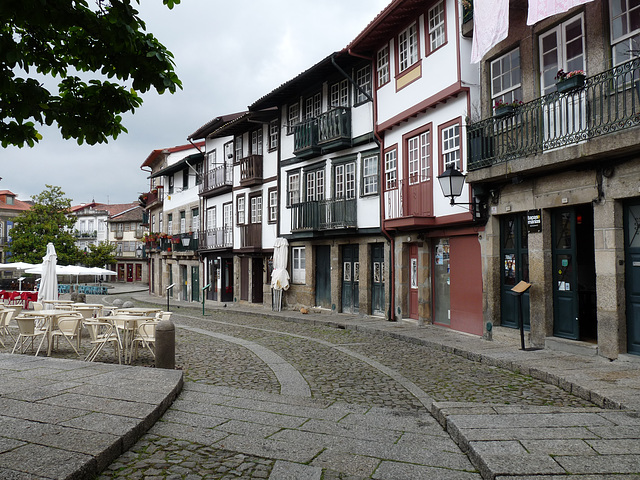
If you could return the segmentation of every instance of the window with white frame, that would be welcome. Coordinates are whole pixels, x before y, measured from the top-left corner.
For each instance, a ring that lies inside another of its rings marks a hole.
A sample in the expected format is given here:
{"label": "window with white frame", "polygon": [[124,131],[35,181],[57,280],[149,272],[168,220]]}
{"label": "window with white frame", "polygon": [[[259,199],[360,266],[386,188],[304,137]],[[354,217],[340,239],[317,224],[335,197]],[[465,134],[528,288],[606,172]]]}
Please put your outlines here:
{"label": "window with white frame", "polygon": [[384,153],[385,165],[385,190],[388,190],[397,188],[397,151],[394,147],[394,149],[388,151]]}
{"label": "window with white frame", "polygon": [[231,202],[223,204],[223,219],[224,237],[225,245],[231,245],[233,240],[232,236],[233,234],[233,218],[232,203]]}
{"label": "window with white frame", "polygon": [[336,107],[341,106],[345,107],[349,105],[349,87],[348,80],[344,79],[342,81],[332,84],[330,88],[330,103],[331,107]]}
{"label": "window with white frame", "polygon": [[611,27],[611,40],[613,60],[613,65],[618,65],[635,57],[640,56],[640,2],[636,0],[614,0],[609,2]]}
{"label": "window with white frame", "polygon": [[[98,230],[99,232],[103,232],[105,231],[106,223],[104,220],[100,219],[98,221]],[[155,218],[155,215],[154,216]]]}
{"label": "window with white frame", "polygon": [[235,137],[234,141],[235,161],[238,162],[243,158],[243,140],[242,135],[238,135],[240,136]]}
{"label": "window with white frame", "polygon": [[206,221],[207,222],[206,227],[207,230],[212,230],[216,228],[217,224],[216,206],[212,206],[212,207],[207,208],[207,212]]}
{"label": "window with white frame", "polygon": [[269,218],[268,222],[273,223],[277,222],[278,210],[277,211],[278,205],[277,189],[269,189],[268,193],[269,203]]}
{"label": "window with white frame", "polygon": [[185,211],[181,211],[180,214],[180,232],[181,234],[186,233],[186,213]]}
{"label": "window with white frame", "polygon": [[335,193],[336,199],[354,199],[356,196],[356,167],[355,162],[351,162],[347,163],[341,164],[335,166],[334,169]]}
{"label": "window with white frame", "polygon": [[[151,232],[156,232],[156,214],[153,214],[151,217]],[[101,221],[100,220],[98,224],[100,228],[101,222]]]}
{"label": "window with white frame", "polygon": [[399,70],[399,72],[403,72],[418,61],[418,41],[417,24],[415,23],[401,32],[398,37]]}
{"label": "window with white frame", "polygon": [[461,160],[460,129],[459,124],[455,124],[442,129],[442,154],[444,169],[451,167],[458,170],[462,171]]}
{"label": "window with white frame", "polygon": [[250,197],[250,218],[252,224],[261,223],[262,221],[262,195],[259,195]]}
{"label": "window with white frame", "polygon": [[388,45],[383,48],[377,52],[376,66],[377,76],[377,85],[381,86],[387,83],[390,79],[389,56],[389,49]]}
{"label": "window with white frame", "polygon": [[428,10],[429,37],[430,43],[430,51],[433,51],[445,43],[446,38],[445,33],[445,17],[444,2],[442,0]]}
{"label": "window with white frame", "polygon": [[300,172],[297,171],[289,173],[288,177],[287,186],[287,206],[294,205],[300,203]]}
{"label": "window with white frame", "polygon": [[233,162],[233,141],[228,141],[224,146],[224,161],[230,166],[232,166]]}
{"label": "window with white frame", "polygon": [[428,130],[407,140],[407,154],[408,164],[409,184],[412,185],[430,180],[431,157],[430,159],[431,146],[430,131]]}
{"label": "window with white frame", "polygon": [[292,247],[292,273],[291,278],[293,283],[302,284],[306,283],[306,268],[305,247]]}
{"label": "window with white frame", "polygon": [[196,207],[191,210],[192,221],[191,224],[191,231],[193,232],[197,232],[201,229],[198,228],[200,227],[199,222],[199,208]]}
{"label": "window with white frame", "polygon": [[173,214],[171,213],[169,213],[167,217],[167,234],[172,235],[173,233]]}
{"label": "window with white frame", "polygon": [[583,15],[578,15],[539,36],[540,58],[541,88],[543,95],[556,91],[556,77],[559,70],[567,72],[579,70],[585,70],[585,45]]}
{"label": "window with white frame", "polygon": [[368,65],[356,71],[356,83],[358,87],[357,94],[356,103],[362,103],[367,101],[368,99],[367,95],[371,96],[372,89],[371,80],[371,69],[369,65]]}
{"label": "window with white frame", "polygon": [[217,156],[216,149],[212,149],[211,151],[207,152],[207,171],[211,171],[215,169],[216,168]]}
{"label": "window with white frame", "polygon": [[491,62],[490,71],[491,69],[491,91],[492,105],[499,101],[506,103],[512,103],[522,99],[520,59],[519,47]]}
{"label": "window with white frame", "polygon": [[322,99],[321,93],[317,93],[305,99],[305,109],[304,116],[305,120],[306,120],[318,117],[322,111],[321,99]]}
{"label": "window with white frame", "polygon": [[305,173],[306,189],[306,202],[319,201],[324,199],[325,186],[324,177],[324,170],[316,170],[312,171],[308,171]]}
{"label": "window with white frame", "polygon": [[379,159],[377,155],[371,155],[362,157],[362,195],[372,195],[378,193],[378,171]]}
{"label": "window with white frame", "polygon": [[276,150],[278,146],[279,134],[279,129],[278,122],[279,121],[275,120],[269,123],[269,148],[268,146],[269,151]]}
{"label": "window with white frame", "polygon": [[300,112],[299,103],[298,102],[291,104],[288,108],[288,126],[287,133],[288,135],[293,133],[293,126],[298,123],[299,123],[300,119]]}
{"label": "window with white frame", "polygon": [[240,195],[242,196],[238,196],[236,200],[237,204],[236,203],[237,209],[236,207],[237,213],[237,225],[241,225],[245,223],[245,195]]}
{"label": "window with white frame", "polygon": [[159,224],[158,228],[158,232],[163,232],[163,215],[161,214],[159,214],[158,218]]}
{"label": "window with white frame", "polygon": [[204,162],[200,162],[195,165],[196,175],[195,181],[195,185],[199,185],[202,183],[203,179],[203,174]]}
{"label": "window with white frame", "polygon": [[262,128],[251,132],[251,155],[263,155],[263,132]]}

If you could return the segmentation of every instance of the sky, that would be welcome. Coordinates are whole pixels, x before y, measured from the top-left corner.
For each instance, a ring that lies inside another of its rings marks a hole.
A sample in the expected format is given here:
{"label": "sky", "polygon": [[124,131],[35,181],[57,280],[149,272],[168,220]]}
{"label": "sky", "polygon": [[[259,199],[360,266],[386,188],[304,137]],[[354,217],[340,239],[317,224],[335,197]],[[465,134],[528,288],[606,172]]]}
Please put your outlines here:
{"label": "sky", "polygon": [[219,0],[184,0],[171,11],[158,0],[142,0],[138,10],[147,27],[174,55],[176,72],[183,83],[183,89],[174,94],[159,95],[152,90],[143,95],[144,103],[134,114],[123,115],[128,134],[123,134],[106,144],[79,146],[75,140],[63,140],[57,128],[44,126],[39,129],[44,138],[32,148],[0,147],[0,190],[11,190],[22,201],[45,190],[45,185],[58,185],[74,205],[93,201],[112,204],[134,202],[141,193],[148,190],[148,173],[139,168],[153,150],[187,144],[187,136],[216,116],[243,111],[252,103],[329,55],[346,47],[392,0],[236,0],[231,2]]}

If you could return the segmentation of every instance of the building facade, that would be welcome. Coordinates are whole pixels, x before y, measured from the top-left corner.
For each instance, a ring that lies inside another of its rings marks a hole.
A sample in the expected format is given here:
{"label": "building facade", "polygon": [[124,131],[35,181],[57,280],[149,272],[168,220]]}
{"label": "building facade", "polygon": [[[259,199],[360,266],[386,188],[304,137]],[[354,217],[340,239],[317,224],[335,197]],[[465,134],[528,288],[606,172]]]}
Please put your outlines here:
{"label": "building facade", "polygon": [[[6,263],[10,261],[11,231],[13,224],[14,218],[24,212],[31,208],[31,204],[27,202],[19,200],[14,193],[8,190],[0,190],[0,263]],[[2,272],[2,276],[9,277],[13,276],[12,272]]]}
{"label": "building facade", "polygon": [[[482,242],[485,319],[509,328],[518,326],[519,304],[508,291],[522,279],[532,285],[522,299],[522,313],[533,344],[540,347],[577,348],[615,360],[620,354],[640,354],[640,311],[637,307],[640,238],[637,234],[640,214],[638,119],[640,115],[638,40],[640,36],[639,7],[635,2],[595,0],[560,14],[554,15],[530,26],[526,25],[526,11],[511,1],[509,36],[490,51],[481,63],[482,105],[466,131],[471,145],[468,180],[490,192],[490,216]],[[498,103],[512,107],[506,112],[493,108]]]}
{"label": "building facade", "polygon": [[418,323],[433,323],[480,336],[483,332],[482,295],[483,289],[480,242],[483,232],[483,216],[468,205],[474,201],[469,188],[465,188],[457,201],[465,205],[453,205],[444,196],[437,180],[447,169],[466,171],[467,142],[464,134],[468,117],[476,106],[478,69],[469,63],[471,41],[461,35],[462,17],[458,1],[450,0],[414,1],[393,1],[348,47],[348,53],[370,59],[374,74],[372,80],[374,97],[376,134],[382,142],[380,159],[382,226],[392,245],[389,263],[393,318]]}
{"label": "building facade", "polygon": [[145,233],[144,220],[144,211],[141,206],[134,204],[127,209],[109,216],[108,220],[109,242],[116,247],[115,255],[116,263],[109,268],[118,274],[110,280],[121,282],[148,282],[148,273],[147,261],[142,240]]}

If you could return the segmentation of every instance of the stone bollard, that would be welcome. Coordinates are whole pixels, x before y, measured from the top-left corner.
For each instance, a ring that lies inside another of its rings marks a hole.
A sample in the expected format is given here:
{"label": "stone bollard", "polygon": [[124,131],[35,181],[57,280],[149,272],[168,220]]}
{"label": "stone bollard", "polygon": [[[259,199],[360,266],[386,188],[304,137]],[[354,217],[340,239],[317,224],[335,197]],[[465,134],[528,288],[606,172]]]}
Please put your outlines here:
{"label": "stone bollard", "polygon": [[157,368],[171,369],[175,369],[175,326],[171,320],[162,320],[156,325],[155,332],[156,347],[155,352],[155,364]]}

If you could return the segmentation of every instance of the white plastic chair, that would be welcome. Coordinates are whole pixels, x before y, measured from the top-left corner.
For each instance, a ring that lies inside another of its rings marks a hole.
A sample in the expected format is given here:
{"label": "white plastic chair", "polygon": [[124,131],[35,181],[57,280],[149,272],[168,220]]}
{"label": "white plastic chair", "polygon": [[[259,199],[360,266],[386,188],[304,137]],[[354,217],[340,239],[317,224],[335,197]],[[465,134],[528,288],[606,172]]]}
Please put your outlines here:
{"label": "white plastic chair", "polygon": [[85,361],[93,362],[95,360],[106,344],[110,343],[113,344],[115,354],[118,356],[119,365],[122,363],[120,354],[121,346],[120,338],[114,330],[114,326],[110,323],[106,322],[89,320],[84,322],[84,325],[89,332],[92,349],[85,358]]}
{"label": "white plastic chair", "polygon": [[[79,313],[73,313],[69,313],[58,317],[56,328],[51,333],[51,341],[56,340],[56,346],[60,337],[64,337],[71,346],[77,355],[80,356],[79,350],[80,346],[80,332],[81,332],[83,316]],[[72,340],[76,338],[77,347],[73,345]]]}
{"label": "white plastic chair", "polygon": [[134,358],[137,358],[137,350],[138,344],[142,344],[142,347],[148,349],[155,360],[155,328],[158,322],[154,321],[145,321],[138,326],[137,333],[132,342],[132,347],[134,350]]}
{"label": "white plastic chair", "polygon": [[19,343],[21,346],[20,353],[24,353],[24,345],[31,338],[31,349],[33,352],[34,340],[41,335],[43,340],[47,330],[37,329],[35,326],[35,319],[28,317],[19,317],[15,318],[18,325],[19,333],[13,349],[11,353],[14,354]]}
{"label": "white plastic chair", "polygon": [[166,320],[170,320],[172,313],[173,312],[169,312],[161,311],[157,313],[156,313],[155,317],[156,321]]}
{"label": "white plastic chair", "polygon": [[40,302],[31,302],[32,307],[33,305],[33,310],[35,311],[39,311],[44,309],[43,304]]}
{"label": "white plastic chair", "polygon": [[2,338],[6,335],[12,338],[12,341],[15,342],[15,338],[9,330],[8,327],[12,317],[13,317],[14,311],[15,310],[7,308],[0,310],[0,343],[5,348],[5,344]]}

